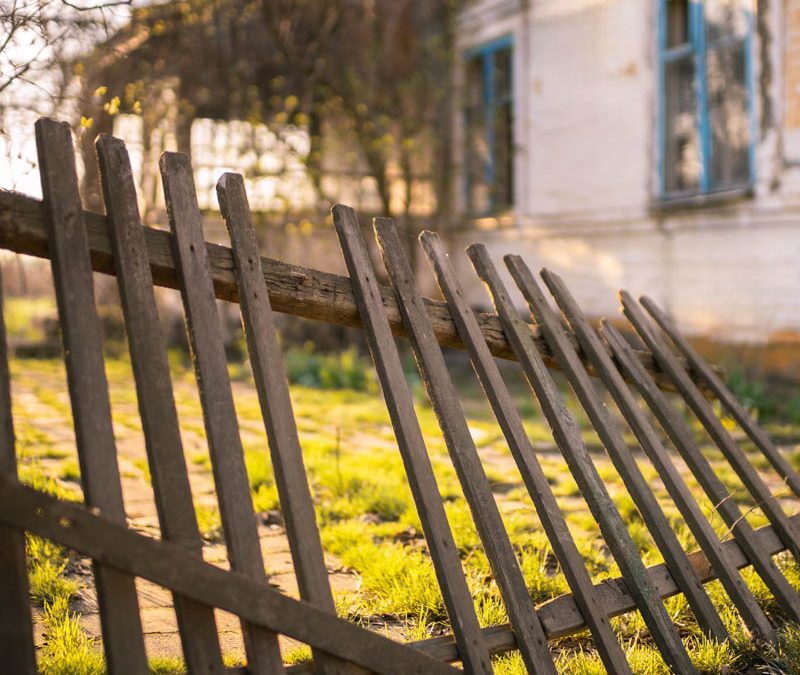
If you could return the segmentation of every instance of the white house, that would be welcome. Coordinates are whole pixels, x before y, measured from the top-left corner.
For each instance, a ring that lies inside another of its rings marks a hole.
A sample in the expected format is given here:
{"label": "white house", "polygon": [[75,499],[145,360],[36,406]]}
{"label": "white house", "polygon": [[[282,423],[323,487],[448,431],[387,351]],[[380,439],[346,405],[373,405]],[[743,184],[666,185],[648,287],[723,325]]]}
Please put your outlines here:
{"label": "white house", "polygon": [[[508,251],[520,253],[534,266],[548,266],[561,273],[592,315],[617,315],[616,289],[652,295],[668,309],[687,333],[727,344],[767,346],[782,368],[800,367],[800,311],[800,0],[476,0],[463,11],[458,27],[460,97],[457,119],[459,130],[459,191],[465,226],[460,242],[482,240],[497,257]],[[473,301],[488,301],[477,281],[470,281]],[[464,256],[455,256],[460,265],[469,266]],[[465,268],[463,280],[475,280]]]}

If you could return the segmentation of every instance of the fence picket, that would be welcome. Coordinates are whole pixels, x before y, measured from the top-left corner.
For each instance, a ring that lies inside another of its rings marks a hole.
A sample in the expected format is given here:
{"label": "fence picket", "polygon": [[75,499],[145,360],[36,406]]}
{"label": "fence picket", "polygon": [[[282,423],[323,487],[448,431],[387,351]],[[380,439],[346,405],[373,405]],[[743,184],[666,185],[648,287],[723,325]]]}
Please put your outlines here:
{"label": "fence picket", "polygon": [[374,227],[385,266],[394,289],[416,358],[419,370],[440,427],[479,535],[506,608],[523,659],[530,672],[556,672],[543,629],[536,613],[515,554],[459,402],[459,398],[423,304],[421,295],[414,284],[414,277],[393,222],[387,218],[375,218]]}
{"label": "fence picket", "polygon": [[527,265],[517,256],[505,256],[506,265],[535,317],[539,322],[551,348],[560,360],[573,390],[581,403],[665,560],[687,599],[703,631],[721,643],[729,637],[727,631],[687,558],[676,535],[626,444],[621,432],[594,387],[573,346],[568,340],[559,319],[548,303]]}
{"label": "fence picket", "polygon": [[488,287],[496,310],[514,347],[527,378],[537,397],[557,443],[619,567],[631,593],[661,653],[668,665],[677,672],[692,673],[696,672],[675,628],[643,563],[636,547],[598,472],[582,441],[579,429],[556,384],[538,352],[532,345],[528,328],[517,312],[484,246],[475,244],[466,249],[478,275]]}
{"label": "fence picket", "polygon": [[590,326],[579,306],[561,278],[554,273],[548,271],[542,274],[544,280],[577,337],[583,352],[591,362],[648,456],[672,499],[707,558],[711,561],[721,583],[751,631],[760,638],[768,640],[774,638],[774,632],[766,616],[739,573],[724,554],[720,541],[671,459],[654,428],[620,374],[594,329]]}
{"label": "fence picket", "polygon": [[[187,472],[166,352],[162,341],[152,279],[146,255],[144,232],[139,213],[133,176],[125,143],[118,139],[103,134],[96,143],[103,192],[108,219],[119,291],[124,317],[141,421],[159,521],[163,538],[183,544],[193,555],[201,556],[202,542],[197,524]],[[213,608],[175,595],[173,599],[185,660],[191,673],[220,673],[224,671]]]}
{"label": "fence picket", "polygon": [[[302,455],[283,359],[259,255],[256,234],[250,219],[250,211],[242,176],[226,172],[218,181],[217,190],[221,211],[230,236],[242,316],[249,357],[268,437],[275,479],[300,592],[302,598],[333,614],[335,609],[329,582],[312,499]],[[330,660],[322,653],[314,653],[314,663],[319,673],[337,673],[342,665]]]}
{"label": "fence picket", "polygon": [[[103,356],[100,326],[95,306],[93,283],[86,233],[83,222],[70,125],[40,118],[36,124],[36,139],[55,287],[84,496],[88,506],[99,508],[105,516],[124,525],[125,515]],[[145,675],[149,674],[134,577],[95,563],[94,570],[108,670],[112,673]]]}
{"label": "fence picket", "polygon": [[[230,381],[202,229],[202,218],[198,207],[191,165],[188,156],[176,153],[163,153],[160,164],[176,260],[181,279],[181,289],[190,341],[219,504],[222,524],[232,568],[266,585],[267,581],[263,562]],[[255,673],[280,673],[284,671],[277,636],[271,632],[243,621],[242,626],[248,665]]]}
{"label": "fence picket", "polygon": [[415,411],[413,401],[384,308],[379,289],[355,212],[348,207],[337,205],[332,209],[333,219],[350,276],[353,291],[389,412],[406,471],[458,646],[460,655],[469,673],[492,673],[488,652],[482,635],[453,537],[449,526]]}
{"label": "fence picket", "polygon": [[719,376],[680,333],[664,311],[659,308],[652,299],[644,296],[640,299],[642,305],[670,339],[687,361],[689,367],[703,379],[708,387],[766,457],[776,471],[796,495],[800,498],[800,476],[772,441],[770,437],[737,399]]}
{"label": "fence picket", "polygon": [[[704,427],[709,435],[719,448],[766,516],[781,535],[787,547],[800,563],[800,530],[791,522],[763,479],[716,415],[712,407],[679,364],[675,355],[661,343],[662,348],[655,355],[657,360],[673,381],[677,389]],[[637,310],[641,316],[637,326],[637,331],[644,326],[644,317],[638,307],[634,310],[635,301],[626,291],[621,291],[620,295],[626,316]]]}
{"label": "fence picket", "polygon": [[577,604],[592,632],[596,647],[608,671],[621,674],[631,672],[625,656],[602,608],[585,565],[524,428],[517,407],[487,346],[474,313],[464,297],[453,268],[438,236],[434,232],[424,231],[420,238],[449,308],[459,334],[469,353],[474,368],[505,437],[542,524],[575,598]]}
{"label": "fence picket", "polygon": [[[624,369],[639,376],[634,382],[642,395],[722,518],[765,583],[786,612],[796,621],[800,621],[800,598],[769,556],[757,545],[753,530],[735,501],[697,445],[687,422],[649,378],[629,359],[619,360]],[[643,340],[664,355],[663,361],[665,372],[673,364],[666,347],[652,329],[643,312],[627,294],[621,293],[626,315]],[[605,326],[606,335],[614,332]],[[782,535],[780,529],[776,527],[775,531]]]}

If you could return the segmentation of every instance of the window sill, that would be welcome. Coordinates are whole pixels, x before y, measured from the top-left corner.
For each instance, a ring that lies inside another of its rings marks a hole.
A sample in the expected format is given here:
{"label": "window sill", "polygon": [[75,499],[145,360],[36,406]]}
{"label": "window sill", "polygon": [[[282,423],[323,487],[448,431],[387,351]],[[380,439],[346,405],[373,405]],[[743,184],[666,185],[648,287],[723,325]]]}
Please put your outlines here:
{"label": "window sill", "polygon": [[485,230],[493,230],[511,227],[515,222],[514,213],[512,209],[507,209],[493,214],[481,215],[467,215],[465,219],[468,224],[472,229]]}
{"label": "window sill", "polygon": [[666,212],[687,209],[693,209],[712,208],[752,198],[755,190],[750,186],[747,186],[703,194],[694,194],[685,196],[667,197],[652,201],[650,207],[652,212]]}

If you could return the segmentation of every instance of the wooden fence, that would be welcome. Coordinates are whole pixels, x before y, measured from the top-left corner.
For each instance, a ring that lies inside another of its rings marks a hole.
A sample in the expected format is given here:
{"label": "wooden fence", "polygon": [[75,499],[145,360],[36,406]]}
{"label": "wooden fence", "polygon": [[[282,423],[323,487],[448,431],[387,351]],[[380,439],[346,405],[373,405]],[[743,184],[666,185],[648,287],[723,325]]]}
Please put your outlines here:
{"label": "wooden fence", "polygon": [[[189,158],[169,152],[162,157],[161,170],[171,233],[142,227],[130,164],[123,142],[105,135],[96,142],[107,216],[82,211],[69,126],[44,119],[35,125],[44,200],[0,193],[0,248],[51,259],[84,493],[84,505],[61,501],[18,483],[5,332],[0,321],[0,662],[16,674],[36,673],[23,532],[51,539],[92,559],[108,670],[112,673],[148,673],[134,578],[145,578],[172,591],[184,656],[190,673],[225,673],[213,613],[217,607],[240,617],[249,673],[284,672],[277,636],[286,635],[311,646],[314,664],[290,668],[321,673],[446,673],[459,661],[468,673],[491,673],[491,655],[517,649],[530,673],[556,673],[549,640],[587,628],[609,673],[632,672],[609,618],[638,609],[666,663],[678,674],[695,671],[662,599],[682,592],[704,634],[723,642],[729,635],[703,584],[717,578],[755,640],[775,640],[775,630],[739,572],[751,565],[789,618],[800,623],[800,597],[772,559],[783,550],[800,557],[800,519],[788,516],[711,405],[716,400],[734,419],[795,495],[800,496],[800,476],[726,387],[718,372],[700,358],[653,301],[620,294],[624,315],[647,348],[636,351],[610,322],[594,329],[558,275],[544,270],[541,280],[560,311],[559,317],[529,267],[516,255],[504,260],[535,321],[533,329],[518,311],[485,248],[474,244],[466,252],[494,302],[496,315],[476,314],[466,301],[442,242],[434,232],[424,232],[420,239],[446,303],[422,298],[392,220],[376,219],[373,225],[391,287],[380,287],[355,211],[335,205],[332,215],[350,277],[341,277],[260,257],[241,176],[226,173],[218,183],[219,204],[231,239],[231,249],[204,242]],[[364,329],[452,628],[450,636],[402,644],[336,616],[273,317],[273,310]],[[572,593],[534,607],[442,353],[442,345],[466,349]],[[214,298],[238,301],[301,598],[296,601],[268,587]],[[93,270],[117,276],[162,539],[131,531],[126,524],[92,277]],[[154,285],[181,290],[231,570],[203,562],[166,355],[160,339]],[[511,624],[481,628],[475,612],[393,336],[407,336]],[[494,357],[518,360],[574,478],[622,575],[593,585]],[[666,563],[647,568],[588,451],[550,369],[561,369],[601,440]],[[771,524],[755,531],[699,447],[682,411],[665,391],[675,392],[703,426]],[[618,408],[698,544],[699,551],[686,552],[600,395],[597,379]],[[720,540],[677,467],[672,445],[730,529],[731,539]]]}

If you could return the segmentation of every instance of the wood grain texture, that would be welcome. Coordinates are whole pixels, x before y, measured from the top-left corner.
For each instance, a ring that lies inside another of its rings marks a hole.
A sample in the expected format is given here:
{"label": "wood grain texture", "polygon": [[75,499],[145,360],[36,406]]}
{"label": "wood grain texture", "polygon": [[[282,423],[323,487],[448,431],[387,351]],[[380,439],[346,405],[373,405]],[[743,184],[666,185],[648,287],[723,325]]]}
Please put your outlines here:
{"label": "wood grain texture", "polygon": [[375,218],[374,226],[381,254],[405,322],[421,377],[434,411],[478,533],[508,614],[522,658],[531,673],[557,673],[545,635],[535,611],[518,562],[459,401],[459,397],[431,325],[393,221],[386,218]]}
{"label": "wood grain texture", "polygon": [[[202,229],[202,219],[197,203],[191,164],[187,156],[176,153],[164,153],[159,161],[175,251],[175,259],[181,275],[181,291],[198,387],[225,539],[232,568],[263,584],[267,584],[238,424],[228,372],[219,319],[209,269]],[[274,633],[243,621],[242,628],[248,667],[256,673],[281,673],[283,669],[277,637]]]}
{"label": "wood grain texture", "polygon": [[417,508],[439,584],[454,632],[459,654],[469,672],[492,673],[488,652],[482,636],[470,594],[415,411],[413,399],[391,331],[374,273],[355,212],[348,207],[337,205],[331,211],[365,329],[372,356],[395,433],[409,483]]}
{"label": "wood grain texture", "polygon": [[591,422],[636,506],[673,576],[679,583],[701,628],[706,635],[722,643],[729,637],[722,621],[693,570],[679,541],[660,505],[623,438],[621,427],[612,419],[609,411],[579,359],[575,350],[567,340],[559,318],[549,304],[530,270],[520,257],[509,255],[504,259],[511,274],[527,302],[532,313],[540,323],[550,346],[560,359],[568,381]]}
{"label": "wood grain texture", "polygon": [[[124,315],[139,410],[162,537],[182,544],[197,557],[201,557],[202,543],[197,524],[184,455],[165,346],[161,335],[152,279],[148,261],[132,171],[124,141],[103,134],[96,143],[119,291]],[[213,608],[178,596],[173,597],[186,666],[194,673],[220,673],[224,670]]]}
{"label": "wood grain texture", "polygon": [[[84,496],[86,503],[122,525],[126,522],[103,356],[100,326],[95,307],[92,273],[79,193],[70,125],[45,118],[36,122],[36,139],[55,287]],[[147,675],[148,670],[134,578],[96,563],[94,569],[107,664],[110,673]]]}
{"label": "wood grain texture", "polygon": [[681,334],[665,312],[659,308],[652,299],[644,296],[640,300],[642,305],[670,339],[687,362],[692,371],[698,374],[728,412],[737,422],[772,465],[796,496],[800,496],[800,475],[791,465],[764,430],[737,399],[719,375],[699,354]]}
{"label": "wood grain texture", "polygon": [[[774,632],[767,618],[741,576],[724,555],[720,541],[670,457],[652,423],[615,366],[597,334],[585,317],[578,304],[560,277],[552,272],[547,272],[542,275],[545,282],[576,335],[583,350],[594,364],[596,370],[646,454],[651,461],[666,489],[707,558],[713,562],[720,581],[753,634],[763,639],[774,639]],[[627,351],[623,354],[612,348],[618,359],[627,358]]]}
{"label": "wood grain texture", "polygon": [[539,517],[575,599],[592,633],[596,647],[609,673],[630,673],[630,667],[599,601],[587,569],[526,433],[516,404],[484,339],[472,309],[464,296],[452,265],[439,237],[435,233],[426,231],[421,234],[420,239],[462,339],[468,350],[473,366],[508,444]]}
{"label": "wood grain texture", "polygon": [[[282,353],[261,265],[256,234],[250,219],[250,211],[242,176],[226,172],[216,185],[219,203],[231,240],[242,318],[250,362],[268,438],[273,470],[301,597],[331,614],[336,614],[324,559],[311,492],[309,487],[296,425]],[[320,653],[314,653],[314,660],[319,673],[348,672],[344,664],[337,664]]]}
{"label": "wood grain texture", "polygon": [[[0,526],[0,626],[0,663],[11,672],[23,675],[33,675],[37,673],[29,593],[28,573],[26,561],[25,536],[23,532],[8,526]],[[5,323],[2,311],[3,303],[2,274],[0,270],[0,474],[11,480],[17,480],[16,447],[12,411],[11,389]]]}
{"label": "wood grain texture", "polygon": [[[349,278],[298,266],[268,258],[261,258],[273,311],[343,326],[362,327]],[[48,258],[48,248],[41,201],[21,194],[0,190],[0,248],[38,257]],[[166,231],[145,227],[145,235],[152,276],[156,285],[176,289],[180,286],[172,252],[171,235]],[[83,214],[94,271],[115,274],[106,218],[99,214],[85,210]],[[206,247],[216,298],[238,302],[238,293],[233,272],[232,254],[229,248],[207,242]],[[440,344],[458,349],[464,349],[445,304],[425,298],[425,305]],[[496,315],[479,313],[477,317],[491,352],[501,358],[516,359]],[[407,336],[391,288],[380,286],[380,294],[394,335]],[[646,352],[637,352],[645,367],[654,374],[660,386],[672,389],[671,383],[655,366],[651,355]],[[543,359],[551,367],[558,367],[535,325],[530,330]]]}
{"label": "wood grain texture", "polygon": [[[710,463],[703,455],[686,420],[652,381],[631,359],[622,365],[637,374],[636,386],[663,428],[668,435],[699,483],[765,583],[786,612],[796,621],[800,618],[800,597],[774,563],[757,545],[753,531],[733,497],[719,478]],[[620,294],[626,315],[642,339],[653,349],[662,354],[665,369],[674,370],[677,379],[685,381],[671,353],[655,331],[642,310],[629,295],[624,292]],[[785,528],[775,528],[776,533],[781,534],[785,545]],[[793,520],[791,526],[797,528],[797,521]]]}
{"label": "wood grain texture", "polygon": [[0,475],[0,521],[19,529],[24,529],[99,560],[105,565],[149,580],[188,598],[220,608],[242,617],[251,625],[258,625],[271,632],[279,632],[344,660],[351,661],[377,673],[403,675],[407,673],[453,675],[460,672],[414,648],[388,639],[377,633],[340,619],[304,601],[295,600],[244,574],[223,569],[190,555],[181,544],[154,539],[133,531],[80,505],[63,502]]}
{"label": "wood grain texture", "polygon": [[524,372],[541,406],[556,441],[588,505],[638,607],[665,661],[675,672],[690,673],[695,671],[677,632],[661,601],[654,580],[645,568],[638,551],[596,468],[583,443],[579,428],[550,372],[534,347],[524,329],[524,323],[514,306],[502,281],[484,246],[475,244],[466,249],[478,275],[487,286],[510,341],[514,345]]}

